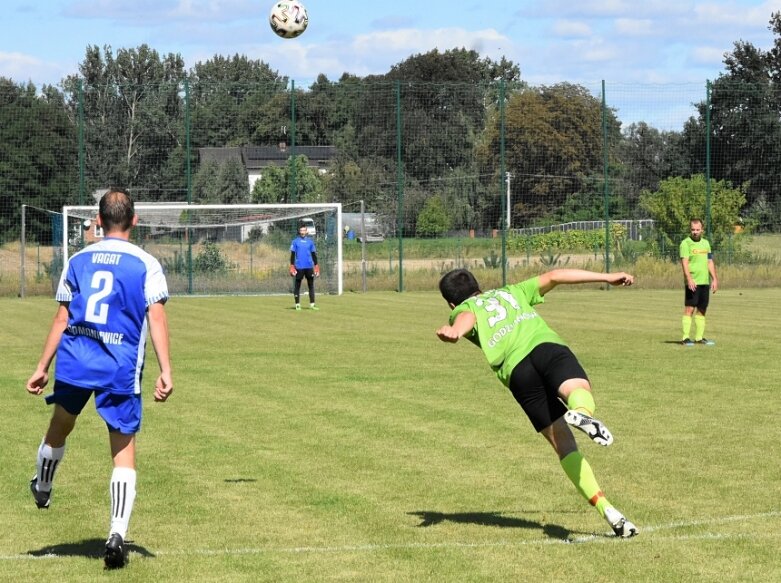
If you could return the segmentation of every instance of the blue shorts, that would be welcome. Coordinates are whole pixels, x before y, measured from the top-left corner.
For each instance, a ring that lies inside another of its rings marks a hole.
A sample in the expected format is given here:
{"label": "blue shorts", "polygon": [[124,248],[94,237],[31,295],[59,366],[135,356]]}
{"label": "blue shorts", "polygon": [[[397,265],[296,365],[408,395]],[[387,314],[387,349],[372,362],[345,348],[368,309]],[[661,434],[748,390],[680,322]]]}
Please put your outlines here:
{"label": "blue shorts", "polygon": [[106,390],[85,389],[59,381],[55,381],[54,392],[45,398],[47,404],[57,404],[61,406],[72,415],[79,415],[89,399],[94,393],[96,410],[105,422],[109,431],[129,435],[135,434],[140,430],[142,411],[142,403],[141,394],[116,394]]}

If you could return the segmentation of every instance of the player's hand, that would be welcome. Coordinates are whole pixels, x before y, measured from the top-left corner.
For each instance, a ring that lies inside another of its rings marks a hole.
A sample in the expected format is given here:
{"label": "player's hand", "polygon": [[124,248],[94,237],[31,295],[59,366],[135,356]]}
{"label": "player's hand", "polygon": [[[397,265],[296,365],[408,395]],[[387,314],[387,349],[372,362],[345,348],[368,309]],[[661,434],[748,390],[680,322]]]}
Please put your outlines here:
{"label": "player's hand", "polygon": [[294,265],[291,264],[289,268],[289,272],[292,277],[296,276],[297,272],[297,271]]}
{"label": "player's hand", "polygon": [[161,373],[156,381],[154,395],[154,400],[160,402],[166,401],[169,397],[173,390],[173,385],[170,372],[168,373]]}
{"label": "player's hand", "polygon": [[459,340],[460,337],[457,330],[452,326],[446,325],[439,328],[436,333],[440,340],[444,342],[455,343]]}
{"label": "player's hand", "polygon": [[27,391],[31,394],[35,395],[39,395],[43,393],[43,390],[48,383],[49,377],[48,373],[46,371],[36,370],[28,380],[26,386]]}
{"label": "player's hand", "polygon": [[630,286],[634,283],[634,278],[632,275],[622,272],[608,274],[608,278],[607,282],[611,285],[616,286]]}
{"label": "player's hand", "polygon": [[319,277],[320,275],[320,270],[319,265],[315,265],[314,268],[314,273],[315,277]]}
{"label": "player's hand", "polygon": [[695,282],[692,278],[689,278],[687,284],[688,288],[693,292],[695,292],[697,288],[697,284]]}
{"label": "player's hand", "polygon": [[718,290],[718,280],[714,278],[711,283],[711,292],[715,294]]}

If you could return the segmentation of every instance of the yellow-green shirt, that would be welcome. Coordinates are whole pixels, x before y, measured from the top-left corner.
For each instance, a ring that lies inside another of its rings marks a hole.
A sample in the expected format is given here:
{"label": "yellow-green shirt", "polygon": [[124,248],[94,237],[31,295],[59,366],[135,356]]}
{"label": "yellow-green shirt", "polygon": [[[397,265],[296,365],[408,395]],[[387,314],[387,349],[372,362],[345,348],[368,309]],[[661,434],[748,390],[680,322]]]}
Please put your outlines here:
{"label": "yellow-green shirt", "polygon": [[710,284],[710,276],[708,268],[708,262],[712,257],[710,244],[706,239],[702,238],[696,242],[691,239],[691,237],[688,237],[681,242],[679,250],[679,255],[681,259],[686,258],[689,262],[689,271],[694,281],[698,285],[706,285]]}
{"label": "yellow-green shirt", "polygon": [[534,277],[518,284],[484,292],[464,301],[450,313],[451,325],[459,313],[466,311],[472,312],[476,318],[475,326],[465,337],[481,348],[492,369],[503,383],[508,387],[511,374],[516,365],[538,345],[547,342],[566,345],[556,332],[552,330],[532,307],[545,301],[539,292],[539,277]]}

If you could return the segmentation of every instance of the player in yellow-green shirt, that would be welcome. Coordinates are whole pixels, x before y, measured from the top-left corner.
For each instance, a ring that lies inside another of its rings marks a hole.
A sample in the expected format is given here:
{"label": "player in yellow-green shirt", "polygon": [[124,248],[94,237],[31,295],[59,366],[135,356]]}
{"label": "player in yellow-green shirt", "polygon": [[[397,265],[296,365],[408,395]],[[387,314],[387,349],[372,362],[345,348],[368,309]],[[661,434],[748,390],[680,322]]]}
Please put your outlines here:
{"label": "player in yellow-green shirt", "polygon": [[612,435],[604,424],[593,417],[595,406],[588,377],[575,356],[557,333],[550,328],[532,307],[544,301],[544,296],[558,285],[597,282],[626,286],[633,284],[633,277],[625,273],[601,273],[572,269],[557,269],[517,284],[483,292],[472,273],[464,269],[456,269],[444,275],[439,284],[440,291],[452,310],[448,324],[437,329],[437,336],[444,342],[456,342],[462,337],[468,339],[482,350],[489,364],[503,384],[507,386],[538,432],[546,438],[558,455],[562,468],[578,490],[610,525],[617,537],[633,537],[639,530],[608,501],[596,480],[591,467],[579,451],[570,426],[580,429],[599,445],[608,446],[614,441]]}
{"label": "player in yellow-green shirt", "polygon": [[[696,344],[709,345],[716,344],[711,340],[704,338],[705,324],[705,316],[709,302],[710,292],[715,293],[718,289],[718,281],[713,256],[709,242],[703,236],[703,224],[700,219],[696,218],[690,221],[690,235],[680,243],[679,254],[685,282],[685,292],[684,313],[682,317],[682,337],[681,344],[685,346],[692,346]],[[690,337],[692,319],[695,324],[695,337],[693,342]]]}

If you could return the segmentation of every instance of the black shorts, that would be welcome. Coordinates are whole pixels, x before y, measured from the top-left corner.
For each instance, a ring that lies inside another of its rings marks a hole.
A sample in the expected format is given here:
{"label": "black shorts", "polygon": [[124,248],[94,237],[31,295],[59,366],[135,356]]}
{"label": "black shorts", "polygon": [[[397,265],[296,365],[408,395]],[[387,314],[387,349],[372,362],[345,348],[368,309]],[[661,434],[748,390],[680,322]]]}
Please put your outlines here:
{"label": "black shorts", "polygon": [[509,388],[513,396],[522,408],[538,433],[566,413],[567,408],[558,397],[558,389],[565,381],[575,378],[588,379],[584,370],[571,350],[566,346],[553,343],[543,343],[534,348],[512,371]]}
{"label": "black shorts", "polygon": [[697,285],[696,290],[692,291],[687,285],[685,288],[685,301],[684,305],[688,307],[695,307],[704,314],[709,304],[710,286],[711,285],[706,284],[702,285]]}
{"label": "black shorts", "polygon": [[295,279],[300,282],[306,277],[307,283],[311,282],[314,278],[314,268],[302,268],[297,270],[297,274],[296,272]]}

